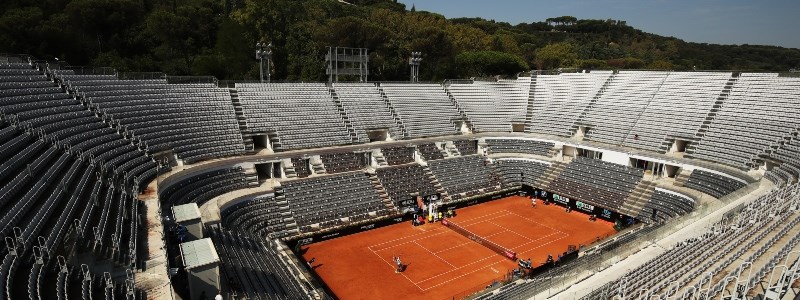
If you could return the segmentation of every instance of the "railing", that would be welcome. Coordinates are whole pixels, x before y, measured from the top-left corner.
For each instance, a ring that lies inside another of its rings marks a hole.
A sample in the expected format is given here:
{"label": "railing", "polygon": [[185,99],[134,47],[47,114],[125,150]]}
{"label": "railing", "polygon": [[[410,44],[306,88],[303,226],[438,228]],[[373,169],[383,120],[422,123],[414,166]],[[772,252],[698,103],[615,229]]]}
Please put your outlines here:
{"label": "railing", "polygon": [[219,81],[216,77],[212,76],[166,76],[167,83],[172,84],[183,84],[202,83],[206,83],[218,85]]}
{"label": "railing", "polygon": [[117,74],[118,78],[122,80],[151,80],[164,79],[166,78],[166,74],[159,72],[123,72]]}
{"label": "railing", "polygon": [[474,285],[466,288],[452,295],[449,299],[457,300],[464,299],[471,299],[481,295],[483,295],[495,290],[511,282],[516,279],[513,270],[507,270],[503,275]]}
{"label": "railing", "polygon": [[53,64],[49,64],[48,67],[53,70],[72,70],[75,75],[116,75],[118,72],[114,69],[109,67],[97,67],[75,66],[70,66],[65,63],[57,63]]}

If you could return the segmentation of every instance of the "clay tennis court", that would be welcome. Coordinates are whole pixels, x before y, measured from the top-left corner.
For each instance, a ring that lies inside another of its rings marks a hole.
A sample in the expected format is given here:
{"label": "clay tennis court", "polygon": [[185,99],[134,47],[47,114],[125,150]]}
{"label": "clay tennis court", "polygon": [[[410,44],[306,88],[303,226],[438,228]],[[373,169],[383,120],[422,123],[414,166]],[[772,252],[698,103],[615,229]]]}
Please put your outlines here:
{"label": "clay tennis court", "polygon": [[[517,267],[516,263],[480,244],[438,223],[413,227],[409,221],[381,228],[309,245],[303,256],[306,260],[316,258],[313,268],[334,294],[341,299],[396,299],[400,297],[412,299],[445,299],[460,298],[483,289],[491,281],[501,279],[511,270]],[[614,233],[613,224],[602,220],[589,221],[587,215],[578,212],[566,213],[562,207],[554,205],[545,206],[540,201],[536,208],[532,208],[529,198],[514,196],[460,209],[451,221],[488,240],[516,252],[519,259],[532,259],[534,267],[542,264],[550,253],[554,256],[567,250],[569,245],[587,244],[599,237],[605,237]],[[402,273],[396,274],[393,256],[400,256],[407,269]]]}

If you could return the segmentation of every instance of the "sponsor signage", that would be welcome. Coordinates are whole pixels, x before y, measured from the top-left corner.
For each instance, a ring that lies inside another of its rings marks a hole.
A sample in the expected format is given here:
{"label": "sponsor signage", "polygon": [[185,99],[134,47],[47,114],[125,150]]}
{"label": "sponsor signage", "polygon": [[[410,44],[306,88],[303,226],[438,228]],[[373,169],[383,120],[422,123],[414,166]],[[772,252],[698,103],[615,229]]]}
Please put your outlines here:
{"label": "sponsor signage", "polygon": [[516,260],[517,259],[516,255],[517,254],[511,251],[507,250],[504,253],[506,257],[512,260]]}
{"label": "sponsor signage", "polygon": [[527,193],[539,199],[547,200],[555,204],[566,207],[569,207],[587,214],[593,214],[602,219],[613,222],[620,221],[624,222],[626,224],[631,224],[631,222],[635,222],[635,219],[631,217],[623,215],[610,209],[599,206],[583,201],[575,199],[558,194],[535,188],[525,186],[522,190],[527,190]]}
{"label": "sponsor signage", "polygon": [[557,194],[553,194],[552,197],[553,201],[564,205],[568,205],[570,204],[570,200],[568,197],[564,197]]}
{"label": "sponsor signage", "polygon": [[595,206],[581,201],[576,201],[575,205],[577,209],[592,213],[594,212],[595,208]]}
{"label": "sponsor signage", "polygon": [[404,207],[411,207],[416,206],[416,201],[412,199],[408,199],[399,202],[399,206]]}

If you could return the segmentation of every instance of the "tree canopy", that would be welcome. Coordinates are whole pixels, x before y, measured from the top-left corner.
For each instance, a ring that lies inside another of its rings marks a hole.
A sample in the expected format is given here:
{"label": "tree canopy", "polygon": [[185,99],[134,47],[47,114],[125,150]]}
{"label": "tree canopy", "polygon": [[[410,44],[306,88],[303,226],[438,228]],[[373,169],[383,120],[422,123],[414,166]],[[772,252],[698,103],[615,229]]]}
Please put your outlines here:
{"label": "tree canopy", "polygon": [[256,41],[273,42],[273,78],[280,80],[325,80],[323,55],[327,46],[361,47],[370,49],[370,80],[403,80],[408,78],[408,57],[413,50],[424,53],[419,77],[430,81],[477,76],[510,75],[531,68],[547,69],[564,68],[622,69],[637,68],[688,70],[693,69],[783,71],[800,67],[800,50],[771,46],[741,45],[720,45],[686,42],[679,39],[646,33],[629,26],[622,20],[582,20],[568,15],[514,25],[480,18],[447,19],[436,13],[412,10],[393,0],[350,0],[345,3],[335,0],[180,0],[5,0],[0,2],[0,52],[29,54],[41,59],[58,58],[74,65],[107,66],[123,71],[164,72],[171,75],[212,75],[222,79],[255,79],[259,75],[254,53]]}

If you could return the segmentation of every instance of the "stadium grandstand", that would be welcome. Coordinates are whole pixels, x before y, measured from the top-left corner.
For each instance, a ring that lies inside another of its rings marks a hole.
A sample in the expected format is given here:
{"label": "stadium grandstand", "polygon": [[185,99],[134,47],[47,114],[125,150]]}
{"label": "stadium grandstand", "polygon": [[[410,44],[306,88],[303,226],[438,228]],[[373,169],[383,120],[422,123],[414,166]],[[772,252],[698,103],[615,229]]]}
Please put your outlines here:
{"label": "stadium grandstand", "polygon": [[645,71],[526,72],[513,79],[449,80],[438,83],[363,82],[359,83],[217,83],[212,77],[186,81],[166,74],[128,74],[108,68],[86,68],[21,56],[0,56],[0,229],[5,246],[0,251],[0,299],[387,299],[405,298],[457,299],[796,299],[800,286],[800,78],[777,73]]}

